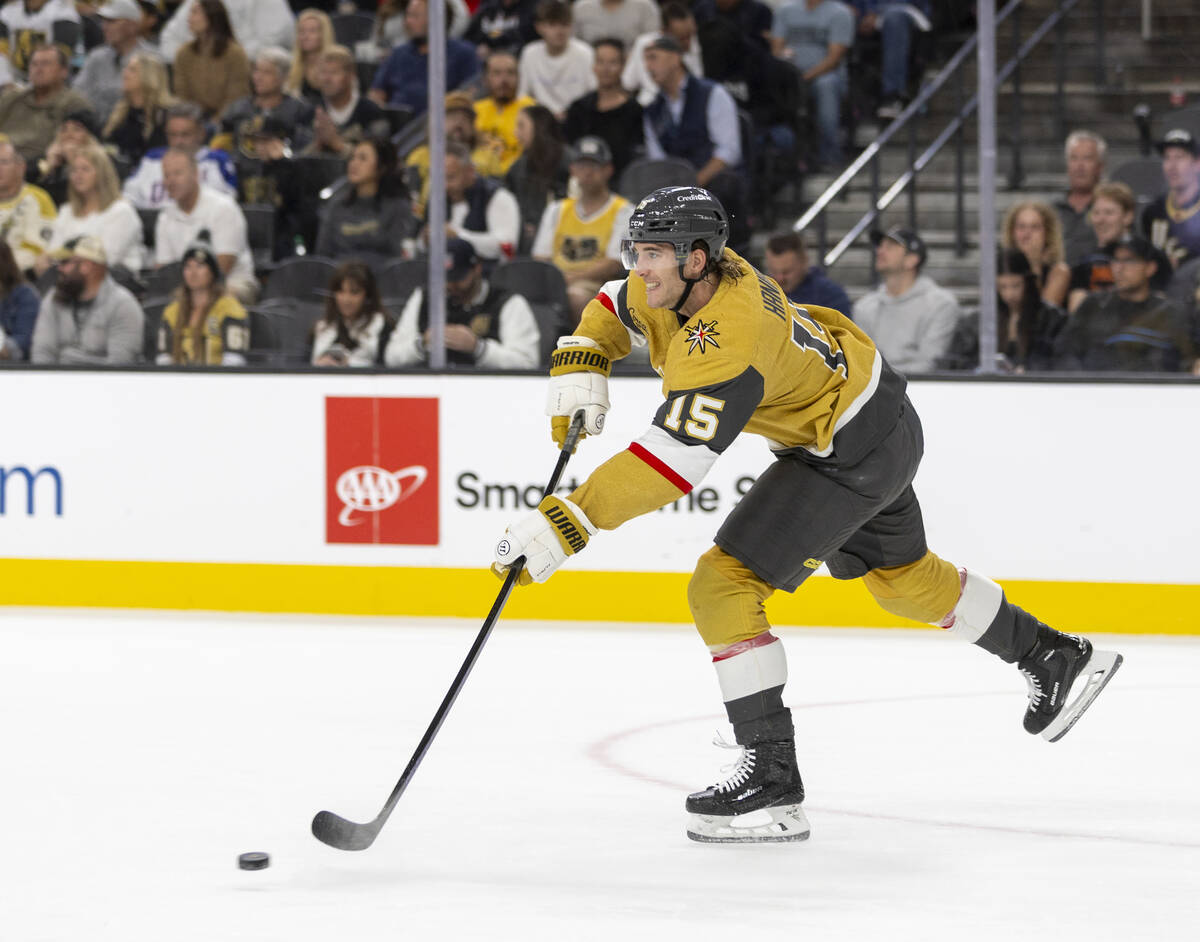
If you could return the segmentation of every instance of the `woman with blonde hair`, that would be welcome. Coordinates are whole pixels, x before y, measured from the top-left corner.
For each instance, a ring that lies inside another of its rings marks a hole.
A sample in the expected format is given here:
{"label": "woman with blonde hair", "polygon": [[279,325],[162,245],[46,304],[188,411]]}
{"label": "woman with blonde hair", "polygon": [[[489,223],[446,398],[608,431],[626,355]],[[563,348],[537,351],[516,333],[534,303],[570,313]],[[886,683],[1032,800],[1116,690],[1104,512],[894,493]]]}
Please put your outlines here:
{"label": "woman with blonde hair", "polygon": [[1054,209],[1045,203],[1030,200],[1017,203],[1008,211],[1003,224],[1003,247],[1007,250],[1018,250],[1024,254],[1036,281],[1043,300],[1060,307],[1065,304],[1071,276],[1070,268],[1065,263],[1060,221]]}
{"label": "woman with blonde hair", "polygon": [[47,252],[36,261],[35,268],[39,275],[51,266],[53,253],[75,238],[85,235],[97,236],[103,243],[109,266],[124,266],[133,273],[141,269],[144,257],[143,231],[141,219],[135,208],[123,196],[112,161],[102,147],[93,144],[80,147],[70,165],[68,199],[56,217]]}
{"label": "woman with blonde hair", "polygon": [[321,57],[324,52],[336,43],[330,17],[323,11],[309,7],[298,14],[295,27],[295,40],[292,62],[285,83],[285,92],[318,105],[322,99],[319,80]]}
{"label": "woman with blonde hair", "polygon": [[136,167],[147,151],[167,144],[165,131],[166,111],[177,101],[170,91],[166,67],[156,56],[143,52],[136,52],[129,60],[122,71],[122,93],[102,132],[103,139],[115,148],[128,167]]}

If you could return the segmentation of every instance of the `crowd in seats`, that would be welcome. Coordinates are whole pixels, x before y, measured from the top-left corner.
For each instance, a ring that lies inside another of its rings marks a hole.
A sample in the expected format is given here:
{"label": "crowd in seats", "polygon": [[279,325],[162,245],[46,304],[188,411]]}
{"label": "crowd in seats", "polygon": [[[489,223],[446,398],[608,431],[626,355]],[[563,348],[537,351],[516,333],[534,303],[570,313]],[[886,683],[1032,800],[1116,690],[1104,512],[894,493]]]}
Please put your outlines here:
{"label": "crowd in seats", "polygon": [[[812,262],[802,234],[770,231],[780,188],[809,170],[838,170],[851,155],[847,100],[869,75],[870,110],[886,121],[905,110],[928,43],[956,5],[935,0],[452,0],[446,3],[446,231],[429,232],[428,0],[100,0],[16,0],[0,10],[0,359],[46,362],[154,362],[164,365],[310,364],[316,366],[422,368],[430,358],[424,257],[431,239],[447,240],[447,358],[453,368],[535,368],[605,282],[624,277],[618,243],[634,203],[659,185],[700,184],[714,191],[732,214],[731,247],[747,253],[752,231],[766,239],[761,265],[795,302],[842,309],[873,334],[892,365],[911,372],[974,366],[978,346],[971,315],[934,277],[919,226],[884,226],[873,234],[877,284],[842,287]],[[1191,370],[1200,336],[1200,149],[1182,125],[1159,140],[1158,177],[1107,166],[1105,141],[1084,130],[1066,139],[1063,198],[1013,203],[999,232],[997,348],[1003,369]]]}

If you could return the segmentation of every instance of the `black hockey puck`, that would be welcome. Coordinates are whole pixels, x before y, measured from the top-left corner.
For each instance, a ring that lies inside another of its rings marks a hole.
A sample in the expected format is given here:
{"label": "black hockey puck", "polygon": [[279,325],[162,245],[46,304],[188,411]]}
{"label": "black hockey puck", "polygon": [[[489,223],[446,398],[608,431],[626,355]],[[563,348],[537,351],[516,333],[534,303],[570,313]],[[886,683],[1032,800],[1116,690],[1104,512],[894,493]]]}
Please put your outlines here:
{"label": "black hockey puck", "polygon": [[250,852],[239,855],[238,860],[238,865],[241,870],[260,870],[268,867],[270,861],[269,854],[261,852]]}

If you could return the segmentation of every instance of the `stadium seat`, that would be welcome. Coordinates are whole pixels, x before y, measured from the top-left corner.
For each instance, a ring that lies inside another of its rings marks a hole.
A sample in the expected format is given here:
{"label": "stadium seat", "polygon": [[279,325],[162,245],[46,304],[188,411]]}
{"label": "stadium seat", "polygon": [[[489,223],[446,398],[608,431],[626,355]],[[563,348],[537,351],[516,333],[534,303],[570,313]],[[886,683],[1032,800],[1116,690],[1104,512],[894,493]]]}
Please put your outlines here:
{"label": "stadium seat", "polygon": [[256,271],[266,271],[272,267],[274,258],[275,240],[275,222],[276,212],[275,207],[269,204],[243,204],[241,207],[247,223],[248,239],[253,256]]}
{"label": "stadium seat", "polygon": [[169,297],[181,283],[182,266],[180,262],[172,262],[150,272],[145,280],[145,296],[151,298]]}
{"label": "stadium seat", "polygon": [[267,282],[262,295],[264,301],[279,298],[309,302],[314,300],[323,305],[323,298],[328,295],[328,285],[337,266],[335,260],[313,256],[292,257],[283,261],[273,270]]}
{"label": "stadium seat", "polygon": [[173,299],[169,297],[156,297],[145,300],[141,304],[145,319],[144,326],[144,340],[143,355],[146,362],[153,363],[157,354],[158,344],[158,335],[165,309]]}
{"label": "stadium seat", "polygon": [[[267,298],[252,307],[253,317],[251,328],[252,353],[257,356],[266,352],[269,362],[284,365],[296,365],[308,362],[311,350],[314,325],[324,312],[324,301],[316,298],[284,297]],[[257,347],[265,338],[261,335],[264,331],[269,335],[270,349],[265,351]],[[260,333],[259,339],[254,336],[256,325]]]}
{"label": "stadium seat", "polygon": [[375,31],[376,21],[374,15],[358,12],[335,13],[331,18],[335,38],[337,43],[347,47],[353,54],[357,44],[371,39]]}
{"label": "stadium seat", "polygon": [[398,316],[409,297],[417,287],[423,287],[427,279],[428,261],[425,257],[417,259],[404,259],[391,262],[376,272],[379,293],[385,307],[393,314]]}
{"label": "stadium seat", "polygon": [[559,336],[569,333],[569,307],[565,278],[558,268],[547,262],[526,258],[519,258],[500,265],[489,276],[492,284],[524,297],[530,304],[540,329],[540,363],[548,365]]}
{"label": "stadium seat", "polygon": [[627,199],[635,203],[656,189],[667,186],[686,185],[694,185],[696,181],[696,170],[691,163],[681,158],[670,157],[661,159],[640,158],[630,163],[622,173],[617,185],[617,192]]}
{"label": "stadium seat", "polygon": [[1151,202],[1159,195],[1165,191],[1165,185],[1162,169],[1162,161],[1158,158],[1137,158],[1119,165],[1110,176],[1112,182],[1124,183],[1130,187],[1138,201],[1139,206],[1143,206]]}

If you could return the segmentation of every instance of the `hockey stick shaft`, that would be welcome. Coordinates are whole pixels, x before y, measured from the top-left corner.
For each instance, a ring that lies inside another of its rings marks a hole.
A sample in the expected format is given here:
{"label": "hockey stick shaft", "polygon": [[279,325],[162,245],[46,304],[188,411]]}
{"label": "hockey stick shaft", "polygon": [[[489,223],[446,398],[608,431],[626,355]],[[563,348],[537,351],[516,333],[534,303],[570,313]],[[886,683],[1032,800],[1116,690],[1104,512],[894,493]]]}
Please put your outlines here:
{"label": "hockey stick shaft", "polygon": [[[456,676],[400,778],[378,815],[369,824],[356,824],[325,811],[319,812],[312,822],[313,836],[339,849],[364,849],[370,845],[396,806],[421,763],[468,678],[523,569],[525,559],[522,555],[510,567],[500,591]],[[582,410],[574,416],[567,433],[554,470],[543,491],[543,497],[551,495],[557,488],[568,461],[581,436],[584,416]]]}

